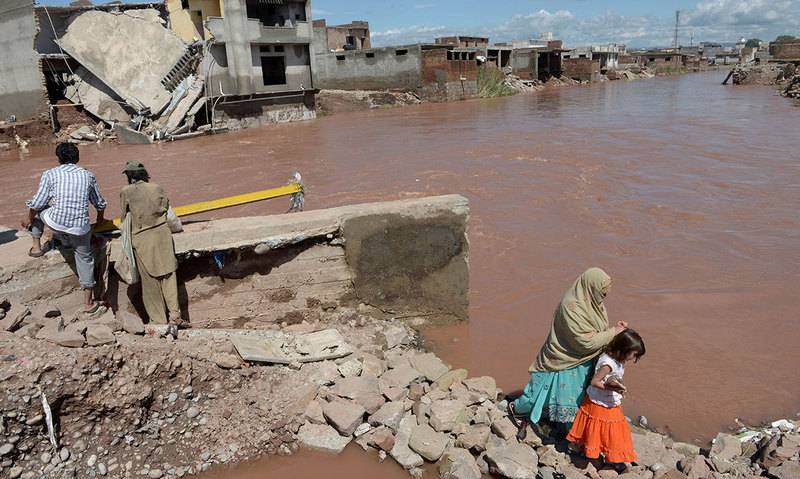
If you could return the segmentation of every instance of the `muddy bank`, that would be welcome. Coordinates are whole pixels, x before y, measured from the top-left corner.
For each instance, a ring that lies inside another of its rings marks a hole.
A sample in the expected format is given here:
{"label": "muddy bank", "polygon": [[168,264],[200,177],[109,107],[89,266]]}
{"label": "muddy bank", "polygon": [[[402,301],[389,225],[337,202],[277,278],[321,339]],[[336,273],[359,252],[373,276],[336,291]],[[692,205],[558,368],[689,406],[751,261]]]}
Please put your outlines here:
{"label": "muddy bank", "polygon": [[766,64],[756,64],[738,65],[731,71],[730,76],[734,85],[759,85],[776,87],[778,92],[785,97],[800,100],[800,68],[794,63],[768,63]]}
{"label": "muddy bank", "polygon": [[[492,377],[471,377],[465,369],[452,369],[433,354],[420,350],[420,338],[410,325],[425,325],[425,319],[382,321],[371,317],[377,310],[337,308],[327,312],[319,322],[300,324],[272,331],[298,337],[314,331],[335,328],[353,348],[353,353],[337,360],[285,366],[247,364],[238,357],[230,339],[239,332],[183,334],[176,342],[128,333],[120,327],[104,345],[81,349],[68,349],[18,333],[0,332],[0,373],[2,384],[0,432],[1,472],[12,479],[95,477],[123,478],[232,477],[231,465],[250,462],[266,455],[291,456],[302,448],[337,454],[353,443],[347,455],[360,454],[382,464],[390,477],[404,469],[414,477],[477,479],[486,474],[515,479],[562,477],[598,479],[619,476],[608,466],[567,453],[564,445],[543,430],[527,429],[523,439],[505,414],[504,394]],[[636,427],[633,440],[640,460],[619,478],[749,478],[759,476],[784,479],[797,477],[800,440],[795,423],[785,421],[776,427],[737,437],[720,433],[710,450],[679,442]],[[42,402],[45,398],[52,412],[52,428]],[[301,453],[297,459],[309,459],[308,453]],[[52,429],[55,445],[47,437]]]}

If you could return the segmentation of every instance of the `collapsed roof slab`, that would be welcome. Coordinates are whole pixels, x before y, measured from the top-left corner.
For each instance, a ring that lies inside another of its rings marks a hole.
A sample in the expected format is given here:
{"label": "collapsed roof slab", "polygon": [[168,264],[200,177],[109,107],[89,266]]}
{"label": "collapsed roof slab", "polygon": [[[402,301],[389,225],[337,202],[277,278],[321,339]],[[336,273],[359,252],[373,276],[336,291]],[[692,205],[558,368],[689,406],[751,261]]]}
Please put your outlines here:
{"label": "collapsed roof slab", "polygon": [[59,43],[62,48],[134,108],[140,110],[149,109],[152,114],[159,114],[171,100],[173,94],[161,83],[186,52],[187,47],[179,37],[163,26],[157,11],[143,13],[87,11],[74,18]]}
{"label": "collapsed roof slab", "polygon": [[84,109],[96,117],[108,123],[127,122],[135,112],[126,110],[124,103],[113,91],[90,72],[82,67],[75,70],[72,84],[67,85],[64,92],[65,97],[73,103],[83,105]]}

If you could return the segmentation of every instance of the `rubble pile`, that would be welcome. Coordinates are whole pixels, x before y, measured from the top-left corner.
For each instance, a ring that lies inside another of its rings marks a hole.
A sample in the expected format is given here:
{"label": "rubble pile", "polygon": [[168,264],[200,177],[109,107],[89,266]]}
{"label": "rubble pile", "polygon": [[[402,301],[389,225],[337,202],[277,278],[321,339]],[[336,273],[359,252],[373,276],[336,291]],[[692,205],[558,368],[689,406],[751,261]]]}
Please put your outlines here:
{"label": "rubble pile", "polygon": [[769,63],[749,63],[737,65],[732,70],[731,77],[734,85],[746,85],[750,84],[767,85],[783,85],[794,76],[796,68],[793,64]]}
{"label": "rubble pile", "polygon": [[[548,435],[547,429],[526,427],[522,436],[506,414],[507,401],[492,377],[471,377],[465,369],[453,369],[434,354],[421,350],[418,334],[410,327],[426,323],[419,317],[403,322],[374,319],[382,313],[362,304],[355,308],[328,305],[319,312],[323,320],[272,326],[263,330],[187,330],[175,341],[167,341],[131,313],[107,314],[95,320],[64,319],[60,311],[26,307],[6,299],[0,302],[0,374],[3,390],[0,399],[0,475],[13,479],[95,477],[122,478],[176,478],[194,475],[219,465],[247,461],[266,454],[291,455],[301,447],[338,454],[352,442],[380,460],[394,460],[415,477],[423,477],[425,464],[435,463],[436,474],[445,479],[477,479],[487,474],[514,479],[543,478],[704,479],[768,477],[782,479],[800,477],[798,423],[782,420],[765,429],[718,435],[709,451],[635,426],[633,440],[640,461],[621,474],[606,466],[569,453],[565,443]],[[310,357],[285,364],[247,363],[237,352],[259,342],[258,337],[287,338],[273,352],[299,351],[309,337],[346,338],[346,345],[327,361]]]}
{"label": "rubble pile", "polygon": [[103,128],[86,125],[66,129],[59,139],[80,142],[102,141],[113,136],[105,127],[115,132],[121,143],[146,143],[155,140],[172,138],[196,129],[195,116],[204,105],[204,80],[199,67],[205,54],[206,46],[200,42],[187,45],[177,35],[167,28],[165,21],[154,8],[133,11],[86,11],[72,18],[66,32],[58,41],[58,45],[81,66],[60,77],[64,97],[99,120]]}
{"label": "rubble pile", "polygon": [[537,80],[524,80],[517,76],[512,74],[507,74],[505,79],[504,84],[519,93],[526,93],[536,91],[540,91],[544,89],[544,84]]}
{"label": "rubble pile", "polygon": [[794,98],[800,100],[800,73],[796,73],[788,82],[782,91],[782,95],[786,97]]}
{"label": "rubble pile", "polygon": [[341,112],[366,110],[419,104],[423,102],[415,92],[403,91],[334,90],[321,90],[317,97],[317,108],[323,115]]}
{"label": "rubble pile", "polygon": [[607,79],[612,81],[619,80],[623,80],[630,81],[640,79],[647,79],[655,77],[655,74],[651,73],[645,68],[635,68],[637,69],[613,70],[609,70],[606,75]]}

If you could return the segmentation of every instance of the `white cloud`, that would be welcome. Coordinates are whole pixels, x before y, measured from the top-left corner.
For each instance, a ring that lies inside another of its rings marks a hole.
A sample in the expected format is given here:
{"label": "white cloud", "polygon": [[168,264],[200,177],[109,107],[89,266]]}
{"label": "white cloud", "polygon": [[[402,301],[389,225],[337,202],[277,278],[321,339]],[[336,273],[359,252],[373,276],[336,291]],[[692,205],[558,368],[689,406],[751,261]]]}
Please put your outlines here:
{"label": "white cloud", "polygon": [[[568,10],[549,11],[542,9],[523,15],[516,15],[501,24],[482,27],[454,27],[418,25],[373,33],[376,45],[385,45],[432,41],[435,36],[456,34],[488,36],[493,41],[519,40],[538,37],[541,32],[553,32],[555,37],[564,40],[566,44],[572,46],[595,43],[622,42],[632,46],[671,46],[674,32],[674,17],[670,15],[662,17],[620,15],[611,11],[591,17],[581,17]],[[800,35],[800,0],[701,0],[694,9],[681,11],[680,40],[681,44],[688,44],[691,36],[695,43],[702,41],[734,41],[740,37],[758,37],[769,41],[781,34]]]}

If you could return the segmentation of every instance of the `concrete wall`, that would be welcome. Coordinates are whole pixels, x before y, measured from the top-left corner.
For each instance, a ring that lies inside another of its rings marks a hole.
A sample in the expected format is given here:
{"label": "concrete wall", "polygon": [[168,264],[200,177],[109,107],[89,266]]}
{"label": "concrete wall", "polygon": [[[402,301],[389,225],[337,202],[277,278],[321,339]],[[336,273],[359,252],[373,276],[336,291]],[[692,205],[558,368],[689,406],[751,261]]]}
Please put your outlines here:
{"label": "concrete wall", "polygon": [[[460,196],[452,195],[345,207],[266,217],[220,220],[189,225],[183,233],[174,235],[176,250],[180,258],[178,275],[182,313],[196,327],[262,327],[270,324],[313,319],[324,303],[356,305],[364,303],[401,314],[436,314],[463,319],[467,317],[469,281],[467,226],[469,215],[468,201]],[[69,266],[58,253],[53,253],[12,268],[0,267],[0,295],[25,302],[37,316],[56,306],[68,315],[80,308],[81,296],[76,279]],[[107,297],[114,308],[138,312],[144,316],[138,286],[126,287],[111,273]],[[224,252],[224,265],[220,271],[211,256],[213,251]],[[11,242],[0,248],[15,247]]]}
{"label": "concrete wall", "polygon": [[[344,89],[348,90],[359,89],[367,90],[396,89],[416,90],[421,84],[421,64],[422,51],[419,45],[376,49],[361,51],[326,53],[315,55],[316,64],[314,71],[315,86],[322,89]],[[398,55],[398,51],[406,51],[406,55]]]}
{"label": "concrete wall", "polygon": [[796,42],[774,43],[770,43],[769,52],[773,60],[780,61],[800,61],[800,41],[794,41]]}
{"label": "concrete wall", "polygon": [[562,60],[563,74],[570,78],[581,81],[596,81],[599,79],[600,71],[600,61],[589,58],[570,58]]}
{"label": "concrete wall", "polygon": [[183,9],[182,0],[166,0],[166,6],[169,16],[171,29],[186,42],[191,42],[197,39],[210,38],[210,31],[205,28],[204,23],[208,17],[221,17],[224,6],[222,0],[189,0],[189,9]]}
{"label": "concrete wall", "polygon": [[448,50],[444,49],[422,51],[422,87],[420,93],[423,97],[430,100],[447,101],[461,100],[477,96],[477,64],[474,59],[462,60],[448,60]]}
{"label": "concrete wall", "polygon": [[19,120],[27,119],[48,111],[47,95],[37,53],[34,49],[37,27],[32,0],[3,0],[0,4],[0,49],[4,58],[0,62],[0,120],[4,120],[13,114]]}
{"label": "concrete wall", "polygon": [[512,73],[526,80],[536,80],[538,77],[538,52],[533,49],[516,49],[512,51],[511,56],[510,65],[512,69]]}

